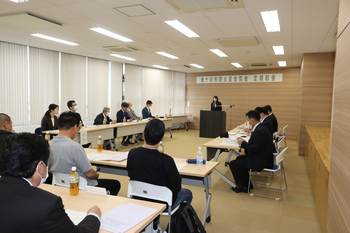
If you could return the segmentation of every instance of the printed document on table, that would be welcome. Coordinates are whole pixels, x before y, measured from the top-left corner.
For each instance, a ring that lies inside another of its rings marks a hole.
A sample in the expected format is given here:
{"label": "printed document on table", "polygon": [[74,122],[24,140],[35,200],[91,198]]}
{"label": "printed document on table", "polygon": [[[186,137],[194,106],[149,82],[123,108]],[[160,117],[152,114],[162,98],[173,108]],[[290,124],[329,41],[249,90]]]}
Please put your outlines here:
{"label": "printed document on table", "polygon": [[111,155],[99,153],[92,152],[92,153],[87,154],[88,159],[91,160],[96,160],[94,161],[103,160],[120,161],[126,160],[128,156],[128,152],[126,152],[119,154],[115,155]]}
{"label": "printed document on table", "polygon": [[223,146],[238,147],[240,146],[237,141],[236,139],[224,138],[222,138],[222,143],[219,145]]}
{"label": "printed document on table", "polygon": [[71,220],[75,225],[78,225],[87,215],[87,213],[85,212],[76,211],[67,209],[65,211]]}
{"label": "printed document on table", "polygon": [[188,163],[179,163],[177,162],[175,163],[178,171],[179,171],[188,165]]}
{"label": "printed document on table", "polygon": [[138,224],[142,221],[149,217],[153,214],[156,213],[157,209],[152,208],[130,203],[131,204],[123,205],[119,206],[106,213],[102,215],[101,222],[101,229],[117,233],[121,233],[126,231]]}
{"label": "printed document on table", "polygon": [[125,152],[114,156],[109,159],[109,160],[114,161],[122,161],[128,158],[128,153],[130,152]]}

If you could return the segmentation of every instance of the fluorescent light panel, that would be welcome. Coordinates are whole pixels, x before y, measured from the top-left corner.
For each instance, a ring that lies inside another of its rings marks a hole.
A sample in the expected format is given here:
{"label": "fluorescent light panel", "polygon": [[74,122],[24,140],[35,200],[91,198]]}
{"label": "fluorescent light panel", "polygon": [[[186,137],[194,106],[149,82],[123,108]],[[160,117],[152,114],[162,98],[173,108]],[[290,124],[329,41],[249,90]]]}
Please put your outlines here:
{"label": "fluorescent light panel", "polygon": [[197,64],[190,64],[190,65],[200,69],[204,68],[204,67]]}
{"label": "fluorescent light panel", "polygon": [[210,51],[214,53],[220,57],[229,57],[227,55],[218,49],[210,49]]}
{"label": "fluorescent light panel", "polygon": [[30,34],[33,36],[38,37],[44,39],[50,40],[56,42],[65,44],[73,46],[77,46],[78,44],[71,42],[56,38],[41,34],[35,33],[37,34]]}
{"label": "fluorescent light panel", "polygon": [[164,22],[166,23],[172,27],[185,35],[190,38],[199,37],[199,35],[198,35],[190,29],[177,20],[169,20]]}
{"label": "fluorescent light panel", "polygon": [[273,46],[273,48],[275,55],[284,55],[284,47],[282,46]]}
{"label": "fluorescent light panel", "polygon": [[173,55],[163,52],[156,52],[157,54],[173,59],[179,59],[179,58]]}
{"label": "fluorescent light panel", "polygon": [[153,65],[153,67],[164,69],[168,69],[170,68],[158,65]]}
{"label": "fluorescent light panel", "polygon": [[9,0],[12,2],[19,3],[28,2],[28,0]]}
{"label": "fluorescent light panel", "polygon": [[237,68],[243,68],[243,66],[236,62],[232,63],[231,64]]}
{"label": "fluorescent light panel", "polygon": [[95,28],[91,28],[89,29],[102,34],[113,38],[124,42],[132,42],[134,41],[130,39],[125,37],[109,31],[99,27]]}
{"label": "fluorescent light panel", "polygon": [[287,66],[286,63],[286,61],[278,61],[279,66],[283,67],[281,66]]}
{"label": "fluorescent light panel", "polygon": [[124,56],[116,54],[109,54],[112,56],[123,59],[133,61],[137,60],[135,59]]}
{"label": "fluorescent light panel", "polygon": [[280,30],[280,25],[279,21],[278,14],[277,10],[273,10],[275,11],[266,11],[260,12],[267,31],[268,32],[279,32]]}

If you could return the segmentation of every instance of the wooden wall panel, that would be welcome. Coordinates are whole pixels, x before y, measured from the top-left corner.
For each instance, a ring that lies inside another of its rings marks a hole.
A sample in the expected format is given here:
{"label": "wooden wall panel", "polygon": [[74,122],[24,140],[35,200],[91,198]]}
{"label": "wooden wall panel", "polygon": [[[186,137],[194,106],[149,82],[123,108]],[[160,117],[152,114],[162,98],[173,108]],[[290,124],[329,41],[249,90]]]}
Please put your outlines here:
{"label": "wooden wall panel", "polygon": [[349,23],[350,21],[350,0],[340,0],[339,5],[339,9],[341,10],[341,14],[339,14],[338,19],[338,30],[337,32],[338,38],[339,36]]}
{"label": "wooden wall panel", "polygon": [[[286,132],[287,139],[296,139],[298,135],[299,123],[300,87],[300,68],[286,68],[284,69],[274,69],[254,70],[234,71],[199,73],[193,73],[187,74],[186,93],[186,102],[190,100],[190,107],[186,107],[186,114],[192,114],[194,118],[194,122],[190,125],[193,129],[199,129],[199,116],[200,110],[210,110],[210,105],[215,94],[219,97],[219,101],[224,105],[235,105],[232,109],[232,118],[231,129],[245,121],[245,113],[250,110],[258,106],[263,106],[270,104],[278,120],[279,129],[287,124],[289,125]],[[268,74],[270,73],[283,73],[283,82],[269,83],[255,83],[209,84],[196,84],[196,76],[227,75],[260,74]],[[230,107],[224,107],[223,109],[227,114],[227,120],[226,125],[228,131],[230,128]]]}
{"label": "wooden wall panel", "polygon": [[334,51],[329,53],[318,53],[304,54],[300,82],[300,114],[299,118],[300,122],[300,126],[298,138],[299,150],[299,155],[304,153],[305,126],[314,126],[331,127],[332,102],[334,69],[335,59],[335,55]]}
{"label": "wooden wall panel", "polygon": [[[332,133],[331,163],[330,168],[330,184],[328,204],[328,214],[327,229],[329,233],[344,232],[350,232],[350,207],[349,209],[350,197],[349,193],[350,191],[350,158],[349,154],[350,148],[350,138],[349,134],[350,128],[349,118],[350,112],[350,90],[349,92],[350,84],[350,55],[349,57],[350,49],[350,27],[345,28],[340,28],[339,31],[344,31],[337,40],[337,50],[335,71],[334,90],[333,120]],[[345,10],[344,5],[350,6],[349,5],[349,0],[340,0],[340,6],[339,17],[343,22],[340,24],[346,27],[347,23],[342,20],[346,19],[349,21],[349,8],[348,6]]]}

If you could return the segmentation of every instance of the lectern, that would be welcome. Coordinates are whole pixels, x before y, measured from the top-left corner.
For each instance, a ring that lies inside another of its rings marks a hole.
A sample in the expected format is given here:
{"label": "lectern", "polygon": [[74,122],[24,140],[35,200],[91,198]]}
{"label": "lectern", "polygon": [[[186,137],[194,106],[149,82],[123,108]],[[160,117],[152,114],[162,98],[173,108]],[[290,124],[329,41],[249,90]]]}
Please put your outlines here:
{"label": "lectern", "polygon": [[205,137],[214,138],[218,137],[221,133],[226,131],[226,112],[224,111],[211,111],[201,110],[200,113],[200,137]]}

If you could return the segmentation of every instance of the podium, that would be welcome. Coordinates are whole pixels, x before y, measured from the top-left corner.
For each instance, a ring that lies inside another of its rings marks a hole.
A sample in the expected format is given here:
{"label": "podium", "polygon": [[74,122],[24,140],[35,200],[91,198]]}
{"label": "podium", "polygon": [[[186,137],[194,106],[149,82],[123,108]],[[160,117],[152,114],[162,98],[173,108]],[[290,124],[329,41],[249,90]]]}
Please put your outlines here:
{"label": "podium", "polygon": [[211,111],[201,110],[200,113],[200,137],[216,138],[217,137],[222,133],[226,131],[226,112],[224,111]]}

